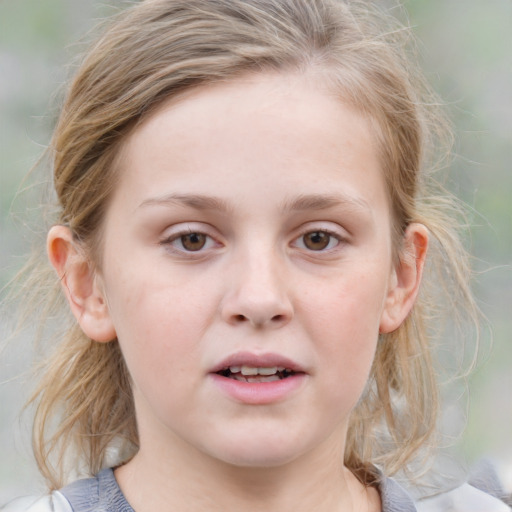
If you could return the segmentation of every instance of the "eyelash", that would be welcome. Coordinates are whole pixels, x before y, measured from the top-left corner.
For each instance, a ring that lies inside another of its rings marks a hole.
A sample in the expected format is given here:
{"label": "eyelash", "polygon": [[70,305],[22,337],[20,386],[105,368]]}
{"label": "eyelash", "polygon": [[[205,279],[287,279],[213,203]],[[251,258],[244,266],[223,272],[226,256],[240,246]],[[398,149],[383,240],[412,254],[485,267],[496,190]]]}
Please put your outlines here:
{"label": "eyelash", "polygon": [[[314,253],[318,253],[329,252],[337,248],[344,240],[340,234],[328,229],[321,229],[312,229],[305,231],[298,237],[294,241],[293,245],[297,246],[298,242],[301,241],[303,246],[298,248]],[[328,236],[328,241],[326,246],[318,249],[317,250],[307,247],[304,242],[304,238],[308,235],[313,235],[316,234],[320,234]],[[335,244],[331,245],[334,240]]]}
{"label": "eyelash", "polygon": [[[197,230],[190,229],[175,233],[160,241],[160,244],[170,251],[185,255],[201,254],[205,250],[212,248],[216,244],[218,244],[214,238],[204,232]],[[195,235],[199,237],[205,237],[204,245],[195,250],[188,249],[183,245],[185,237]],[[175,247],[175,243],[181,244],[181,247]]]}
{"label": "eyelash", "polygon": [[[161,246],[172,252],[190,257],[202,255],[206,251],[222,244],[218,242],[211,236],[199,230],[187,229],[171,235],[159,242]],[[296,247],[304,251],[318,254],[331,252],[344,242],[344,238],[340,234],[328,229],[321,228],[319,229],[308,229],[295,238],[291,244],[292,247]],[[328,237],[326,245],[317,249],[313,249],[306,244],[304,240],[309,235],[320,235]],[[195,235],[198,237],[205,237],[203,245],[194,250],[184,247],[184,241],[185,237]],[[176,247],[177,243],[181,247]]]}

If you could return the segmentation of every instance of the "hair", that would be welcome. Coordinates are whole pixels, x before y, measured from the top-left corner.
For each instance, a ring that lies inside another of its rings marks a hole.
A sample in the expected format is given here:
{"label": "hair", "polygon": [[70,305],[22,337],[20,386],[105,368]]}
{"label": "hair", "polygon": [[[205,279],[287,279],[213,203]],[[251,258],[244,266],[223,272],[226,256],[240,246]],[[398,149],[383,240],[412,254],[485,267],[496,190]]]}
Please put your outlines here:
{"label": "hair", "polygon": [[[374,125],[392,211],[394,248],[399,261],[406,257],[400,245],[405,229],[412,221],[426,225],[433,241],[429,250],[427,280],[414,307],[404,323],[393,333],[381,334],[369,382],[351,417],[344,462],[366,485],[375,483],[377,467],[388,475],[408,467],[423,448],[434,443],[438,405],[438,394],[432,353],[441,316],[453,316],[460,307],[473,314],[475,309],[468,283],[468,259],[460,241],[454,214],[458,217],[459,207],[433,178],[449,153],[438,149],[450,147],[449,126],[410,54],[410,30],[368,2],[333,0],[146,0],[127,8],[109,20],[101,38],[89,49],[70,85],[48,150],[53,164],[53,179],[58,202],[54,223],[67,225],[95,268],[101,272],[102,227],[109,201],[122,169],[115,161],[122,143],[139,122],[158,109],[161,104],[189,89],[212,83],[232,80],[243,74],[266,72],[313,72],[346,103],[369,118]],[[50,340],[51,352],[42,365],[42,378],[33,399],[36,405],[33,435],[34,451],[40,469],[52,489],[62,485],[68,459],[92,475],[110,461],[113,447],[117,464],[135,455],[139,445],[130,378],[117,341],[98,343],[86,337],[70,314],[55,274],[46,262],[34,267],[23,289],[32,289],[41,314],[41,325],[47,325],[50,318],[68,319],[61,333]]]}

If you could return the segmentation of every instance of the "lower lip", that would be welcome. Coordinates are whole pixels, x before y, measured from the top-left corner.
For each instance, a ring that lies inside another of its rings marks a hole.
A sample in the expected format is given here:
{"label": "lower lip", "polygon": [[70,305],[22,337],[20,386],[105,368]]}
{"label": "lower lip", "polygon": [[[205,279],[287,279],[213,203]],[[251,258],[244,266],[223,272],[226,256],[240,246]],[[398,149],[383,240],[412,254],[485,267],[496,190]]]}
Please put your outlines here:
{"label": "lower lip", "polygon": [[238,402],[251,405],[261,405],[274,403],[282,401],[288,398],[302,385],[305,380],[306,375],[302,373],[298,373],[277,381],[265,382],[244,382],[229,378],[216,374],[210,374],[215,385],[219,387],[222,392]]}

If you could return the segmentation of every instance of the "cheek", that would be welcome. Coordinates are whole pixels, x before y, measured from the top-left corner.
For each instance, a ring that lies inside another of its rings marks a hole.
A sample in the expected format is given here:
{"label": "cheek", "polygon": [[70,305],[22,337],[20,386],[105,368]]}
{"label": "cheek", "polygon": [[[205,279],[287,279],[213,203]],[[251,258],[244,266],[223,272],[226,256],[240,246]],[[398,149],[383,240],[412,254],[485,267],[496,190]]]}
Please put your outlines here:
{"label": "cheek", "polygon": [[179,333],[182,328],[186,331],[187,324],[197,324],[200,318],[207,318],[212,301],[204,286],[191,279],[186,279],[186,272],[178,272],[171,268],[165,259],[159,258],[152,262],[148,257],[139,259],[135,253],[129,261],[113,261],[110,265],[109,278],[106,284],[106,292],[110,309],[117,328],[126,331],[128,336],[136,335],[152,338],[156,332],[166,331],[168,337],[173,333]]}
{"label": "cheek", "polygon": [[378,340],[379,326],[386,294],[386,280],[377,280],[369,274],[365,275],[353,273],[350,277],[334,281],[310,294],[304,307],[309,308],[310,313],[305,317],[309,319],[307,328],[321,350],[322,366],[328,373],[330,385],[345,386],[362,390],[365,384],[371,368]]}
{"label": "cheek", "polygon": [[135,382],[150,381],[155,374],[163,381],[172,380],[186,372],[192,359],[199,349],[201,335],[214,309],[204,289],[200,290],[181,282],[173,280],[171,276],[157,268],[131,271],[126,267],[121,271],[110,272],[106,288],[109,306],[121,348],[131,374]]}
{"label": "cheek", "polygon": [[359,273],[348,271],[338,278],[334,277],[320,286],[311,286],[308,291],[303,293],[302,307],[309,310],[309,318],[316,324],[333,334],[337,333],[357,339],[365,338],[370,333],[378,333],[379,325],[387,293],[387,281],[382,273]]}
{"label": "cheek", "polygon": [[[194,381],[191,377],[197,369],[197,362],[200,352],[200,321],[202,313],[200,307],[192,308],[177,296],[161,289],[152,288],[150,293],[141,286],[131,286],[130,290],[136,298],[124,301],[120,299],[120,307],[115,310],[115,320],[119,326],[118,339],[133,384],[138,421],[155,414],[163,421],[168,417],[175,416],[174,411],[189,412],[191,405],[184,398],[189,396],[194,386]],[[150,415],[143,411],[153,411]],[[181,390],[180,394],[174,391]]]}

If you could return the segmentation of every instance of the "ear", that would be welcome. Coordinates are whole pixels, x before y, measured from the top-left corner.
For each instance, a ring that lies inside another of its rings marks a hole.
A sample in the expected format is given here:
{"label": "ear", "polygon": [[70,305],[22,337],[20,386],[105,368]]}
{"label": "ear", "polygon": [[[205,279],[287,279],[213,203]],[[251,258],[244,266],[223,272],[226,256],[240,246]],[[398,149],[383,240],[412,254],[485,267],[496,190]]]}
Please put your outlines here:
{"label": "ear", "polygon": [[70,229],[64,226],[58,225],[51,228],[47,237],[47,250],[49,259],[59,276],[66,297],[73,313],[84,333],[93,340],[100,342],[107,342],[115,339],[116,333],[111,319],[100,276],[95,273],[89,260],[82,249],[74,239]]}
{"label": "ear", "polygon": [[392,271],[389,288],[380,323],[380,333],[388,333],[394,331],[401,325],[411,310],[418,294],[428,246],[428,230],[424,225],[417,223],[412,223],[407,228],[404,235],[402,248],[398,263]]}

